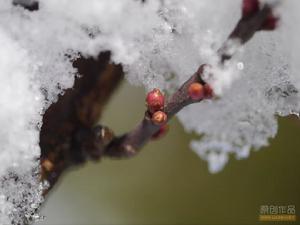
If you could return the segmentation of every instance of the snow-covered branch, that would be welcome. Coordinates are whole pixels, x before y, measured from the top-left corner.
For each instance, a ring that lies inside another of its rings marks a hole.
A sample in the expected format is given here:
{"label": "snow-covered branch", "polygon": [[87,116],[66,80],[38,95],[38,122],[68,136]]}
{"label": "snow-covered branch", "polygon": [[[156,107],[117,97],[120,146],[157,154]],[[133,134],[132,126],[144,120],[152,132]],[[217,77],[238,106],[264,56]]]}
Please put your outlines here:
{"label": "snow-covered branch", "polygon": [[[182,109],[190,104],[197,103],[203,100],[213,97],[213,91],[210,85],[204,81],[203,76],[204,73],[210,73],[209,65],[201,65],[196,73],[190,77],[168,100],[166,104],[162,106],[162,112],[166,114],[166,120],[161,124],[156,124],[153,120],[153,113],[148,109],[145,113],[145,115],[142,121],[135,129],[120,137],[115,138],[108,146],[105,150],[103,154],[114,157],[130,157],[136,154],[145,143],[150,140],[153,135],[160,131],[161,127],[165,126],[165,123],[169,120]],[[264,4],[260,9],[258,0],[243,0],[243,10],[242,17],[239,21],[234,29],[229,36],[227,40],[218,51],[219,59],[220,63],[223,64],[233,56],[240,44],[244,44],[250,40],[257,31],[264,30],[274,30],[278,19],[273,15],[272,6],[268,4]],[[197,90],[199,97],[193,98],[193,95],[188,91],[194,83],[198,83],[201,90]]]}
{"label": "snow-covered branch", "polygon": [[[283,1],[275,7],[278,0],[229,0],[223,1],[203,0],[157,0],[145,1],[123,0],[84,0],[2,0],[0,4],[0,91],[0,124],[2,128],[0,132],[0,224],[30,222],[38,217],[37,212],[47,190],[54,186],[61,173],[71,166],[81,164],[89,159],[97,160],[104,156],[122,157],[135,155],[148,140],[161,136],[166,130],[166,124],[175,114],[187,132],[195,132],[201,139],[192,141],[190,146],[202,159],[207,161],[210,172],[219,172],[228,161],[230,154],[238,159],[247,158],[252,148],[259,149],[268,144],[268,140],[277,134],[277,115],[300,114],[300,86],[299,71],[300,45],[298,40],[300,17],[298,11],[300,4],[298,0]],[[97,124],[106,101],[123,78],[135,85],[143,85],[148,92],[146,113],[138,126],[122,136],[115,136],[109,128]],[[280,14],[280,22],[276,16]]]}

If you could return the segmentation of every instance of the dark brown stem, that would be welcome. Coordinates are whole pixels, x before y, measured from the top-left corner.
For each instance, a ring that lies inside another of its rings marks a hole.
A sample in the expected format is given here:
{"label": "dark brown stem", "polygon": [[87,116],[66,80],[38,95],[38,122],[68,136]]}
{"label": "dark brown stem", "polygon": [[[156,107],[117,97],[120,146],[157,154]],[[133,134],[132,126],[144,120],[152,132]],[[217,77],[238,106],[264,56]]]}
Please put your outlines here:
{"label": "dark brown stem", "polygon": [[[131,157],[138,153],[142,146],[151,139],[152,136],[159,130],[160,126],[154,125],[150,118],[150,116],[147,111],[144,117],[140,124],[138,124],[136,128],[121,137],[116,137],[107,147],[104,152],[104,155],[117,158],[127,157]],[[231,49],[234,47],[235,43],[242,45],[249,41],[254,35],[258,31],[262,29],[263,24],[272,10],[272,7],[266,4],[252,16],[245,18],[241,18],[231,33],[226,41],[217,52],[220,58],[220,63],[222,64],[226,61],[232,58],[235,51]],[[188,105],[195,103],[200,101],[193,101],[189,96],[187,91],[190,84],[194,82],[206,83],[200,78],[204,70],[204,65],[202,65],[197,72],[193,75],[170,97],[165,105],[164,110],[167,115],[169,120],[183,108]]]}
{"label": "dark brown stem", "polygon": [[263,24],[268,16],[272,11],[272,7],[267,4],[262,7],[263,8],[253,15],[253,16],[245,18],[241,18],[227,39],[218,51],[217,51],[221,61],[223,63],[227,60],[231,59],[231,58],[235,52],[233,48],[239,47],[236,45],[242,45],[249,41],[254,35],[257,31],[261,30]]}

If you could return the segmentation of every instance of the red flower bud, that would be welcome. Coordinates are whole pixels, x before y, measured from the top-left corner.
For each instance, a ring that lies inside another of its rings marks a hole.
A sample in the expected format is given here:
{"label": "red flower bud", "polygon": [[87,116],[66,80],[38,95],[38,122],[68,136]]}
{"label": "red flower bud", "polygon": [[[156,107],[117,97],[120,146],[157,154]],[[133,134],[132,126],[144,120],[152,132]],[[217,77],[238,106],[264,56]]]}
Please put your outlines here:
{"label": "red flower bud", "polygon": [[166,124],[165,124],[161,126],[157,132],[153,134],[151,138],[152,140],[156,140],[164,136],[168,132],[169,128],[170,127]]}
{"label": "red flower bud", "polygon": [[274,13],[270,13],[264,22],[261,28],[262,30],[266,30],[270,31],[275,29],[277,26],[279,18],[276,17],[272,14]]}
{"label": "red flower bud", "polygon": [[151,113],[154,113],[156,111],[163,110],[164,106],[164,101],[165,97],[164,96],[159,89],[153,89],[152,91],[148,93],[146,98],[146,102],[148,109]]}
{"label": "red flower bud", "polygon": [[194,100],[198,100],[203,99],[204,95],[204,90],[203,85],[202,85],[199,83],[195,82],[191,84],[188,89],[188,95]]}
{"label": "red flower bud", "polygon": [[243,0],[242,7],[242,16],[243,18],[248,17],[256,13],[259,9],[259,0]]}
{"label": "red flower bud", "polygon": [[44,160],[43,160],[41,164],[44,169],[48,172],[52,170],[53,170],[54,166],[52,162],[50,160],[46,159]]}
{"label": "red flower bud", "polygon": [[154,124],[157,125],[162,125],[166,123],[167,121],[167,117],[166,113],[165,113],[161,111],[158,111],[153,114],[151,119]]}
{"label": "red flower bud", "polygon": [[214,94],[213,91],[212,87],[208,84],[205,84],[204,87],[204,97],[208,99],[213,97]]}

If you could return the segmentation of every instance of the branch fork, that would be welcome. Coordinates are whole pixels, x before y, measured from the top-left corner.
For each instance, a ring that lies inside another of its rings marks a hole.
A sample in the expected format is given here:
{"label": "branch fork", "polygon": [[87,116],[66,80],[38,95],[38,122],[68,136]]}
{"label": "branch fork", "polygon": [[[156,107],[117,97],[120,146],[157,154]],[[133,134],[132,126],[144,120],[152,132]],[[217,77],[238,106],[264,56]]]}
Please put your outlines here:
{"label": "branch fork", "polygon": [[[109,129],[98,125],[94,126],[92,122],[95,116],[99,115],[100,111],[95,113],[91,110],[77,115],[87,116],[88,120],[80,120],[80,128],[72,128],[77,130],[75,134],[76,149],[69,150],[73,147],[64,145],[62,148],[53,149],[49,148],[50,152],[44,150],[47,154],[41,159],[42,175],[42,180],[49,180],[50,185],[49,189],[51,189],[62,172],[72,164],[81,164],[88,158],[97,160],[104,156],[120,159],[121,158],[129,158],[135,156],[148,141],[162,136],[168,129],[167,122],[182,109],[188,105],[200,102],[204,99],[213,99],[214,95],[212,87],[203,79],[203,75],[211,66],[204,64],[174,93],[166,99],[164,95],[157,89],[149,93],[146,99],[147,107],[143,118],[139,124],[132,130],[125,134],[120,136],[114,136],[113,132]],[[243,0],[242,15],[237,24],[226,40],[217,52],[219,59],[219,64],[224,65],[226,61],[231,59],[237,49],[232,47],[234,43],[238,43],[237,48],[250,40],[256,32],[263,30],[268,31],[274,30],[277,25],[278,18],[274,16],[273,9],[275,6],[267,4],[261,5],[258,0]],[[74,127],[72,118],[67,123],[66,129],[61,132],[70,132],[71,127]],[[83,90],[90,96],[98,96],[93,92],[89,93],[88,88],[89,83],[86,83]],[[107,68],[108,74],[114,70],[121,72],[119,67],[114,66]],[[63,157],[58,157],[60,161],[55,166],[55,157],[51,156],[56,154]],[[109,87],[99,81],[102,88]],[[89,97],[81,104],[89,103]],[[44,146],[47,148],[48,138]],[[68,151],[74,151],[70,153],[60,153]],[[79,107],[79,111],[82,112],[82,107]],[[119,80],[120,75],[114,79]],[[42,151],[43,154],[43,145],[41,145]],[[76,156],[70,158],[72,154]],[[85,96],[79,96],[80,99]],[[95,90],[99,90],[96,86]],[[79,121],[75,120],[76,124]]]}
{"label": "branch fork", "polygon": [[[232,58],[238,46],[232,47],[236,43],[242,45],[249,41],[254,35],[258,31],[264,30],[268,31],[276,29],[278,18],[273,15],[273,6],[266,4],[260,7],[260,2],[257,0],[243,0],[243,7],[242,16],[228,38],[217,52],[220,61],[220,65],[224,65],[224,63]],[[214,98],[213,91],[210,85],[203,80],[203,74],[210,65],[205,64],[200,66],[198,70],[172,95],[168,99],[163,108],[163,112],[167,115],[167,122],[184,107],[201,101],[206,98]],[[154,134],[159,131],[160,127],[151,121],[151,114],[148,109],[141,123],[133,130],[111,142],[104,151],[104,155],[117,158],[122,157],[131,157],[135,155],[147,141],[149,141]],[[195,97],[193,92],[197,93]]]}

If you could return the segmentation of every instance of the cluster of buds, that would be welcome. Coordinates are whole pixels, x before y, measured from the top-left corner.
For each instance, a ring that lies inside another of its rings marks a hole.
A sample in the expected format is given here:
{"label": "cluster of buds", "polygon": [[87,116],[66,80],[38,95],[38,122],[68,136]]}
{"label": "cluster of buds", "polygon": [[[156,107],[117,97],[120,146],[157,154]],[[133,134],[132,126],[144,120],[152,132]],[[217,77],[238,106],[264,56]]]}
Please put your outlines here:
{"label": "cluster of buds", "polygon": [[149,114],[150,112],[152,122],[156,125],[157,125],[161,126],[167,122],[167,116],[165,112],[164,111],[165,97],[161,92],[159,89],[154,89],[148,93],[146,99],[146,103],[148,110]]}
{"label": "cluster of buds", "polygon": [[199,101],[203,99],[209,99],[213,97],[213,91],[210,85],[206,83],[207,84],[202,85],[202,84],[198,82],[195,82],[191,84],[190,85],[188,88],[188,94],[191,99],[195,101]]}
{"label": "cluster of buds", "polygon": [[209,84],[204,82],[202,76],[207,73],[211,73],[209,72],[212,67],[212,66],[208,64],[204,64],[200,66],[197,72],[197,76],[203,81],[196,81],[192,83],[188,86],[187,92],[189,97],[193,100],[195,101],[199,101],[203,99],[209,99],[213,97],[213,91],[210,85]]}
{"label": "cluster of buds", "polygon": [[208,64],[204,64],[200,66],[197,72],[197,77],[198,75],[201,81],[196,81],[192,83],[188,86],[188,88],[187,92],[190,98],[195,101],[199,101],[203,99],[209,99],[213,97],[213,91],[210,85],[209,84],[204,82],[203,79],[203,74],[207,73],[212,67],[212,66]]}
{"label": "cluster of buds", "polygon": [[[166,122],[167,124],[168,117],[166,113],[164,111],[165,100],[165,96],[163,94],[160,90],[155,88],[147,94],[146,101],[147,110],[149,115],[150,115],[152,123],[160,127],[160,128],[151,138],[156,139],[162,136],[167,132],[168,128]],[[213,92],[211,86],[208,84],[202,84],[199,82],[195,82],[191,84],[190,85],[187,91],[190,98],[196,101],[204,99],[212,98],[213,96]]]}
{"label": "cluster of buds", "polygon": [[[243,0],[242,9],[242,16],[243,18],[247,18],[252,16],[259,11],[260,7],[260,3],[259,0]],[[272,10],[264,22],[261,28],[259,29],[264,30],[273,30],[277,27],[278,21],[279,20],[278,17],[274,16]]]}
{"label": "cluster of buds", "polygon": [[154,89],[148,93],[146,99],[146,103],[148,110],[148,111],[151,116],[151,120],[155,125],[160,126],[160,128],[151,138],[156,139],[162,136],[168,131],[166,123],[167,121],[167,115],[164,111],[165,97],[159,89]]}

